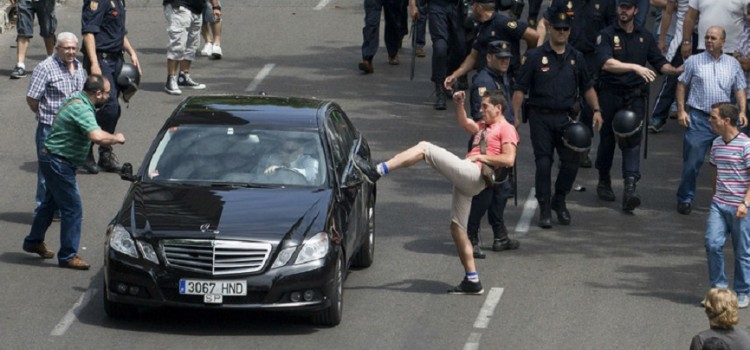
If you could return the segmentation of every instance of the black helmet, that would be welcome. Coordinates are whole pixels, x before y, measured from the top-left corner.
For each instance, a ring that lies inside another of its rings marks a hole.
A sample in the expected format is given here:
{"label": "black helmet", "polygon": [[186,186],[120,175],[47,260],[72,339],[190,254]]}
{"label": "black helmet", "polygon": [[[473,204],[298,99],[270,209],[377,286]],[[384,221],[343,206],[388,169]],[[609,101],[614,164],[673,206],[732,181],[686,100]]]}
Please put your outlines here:
{"label": "black helmet", "polygon": [[564,128],[562,139],[565,146],[576,152],[584,152],[590,149],[592,142],[592,137],[588,128],[578,121],[573,121]]}
{"label": "black helmet", "polygon": [[140,81],[140,75],[137,68],[133,64],[127,63],[123,63],[121,70],[116,79],[117,86],[122,93],[123,100],[126,102],[129,102],[130,98],[137,92]]}
{"label": "black helmet", "polygon": [[612,122],[612,129],[619,143],[622,147],[629,148],[639,145],[643,124],[643,120],[632,110],[623,109],[616,112]]}
{"label": "black helmet", "polygon": [[621,137],[629,137],[641,131],[643,124],[642,119],[637,116],[636,113],[631,110],[622,109],[615,113],[614,118],[612,122],[612,129],[616,136]]}

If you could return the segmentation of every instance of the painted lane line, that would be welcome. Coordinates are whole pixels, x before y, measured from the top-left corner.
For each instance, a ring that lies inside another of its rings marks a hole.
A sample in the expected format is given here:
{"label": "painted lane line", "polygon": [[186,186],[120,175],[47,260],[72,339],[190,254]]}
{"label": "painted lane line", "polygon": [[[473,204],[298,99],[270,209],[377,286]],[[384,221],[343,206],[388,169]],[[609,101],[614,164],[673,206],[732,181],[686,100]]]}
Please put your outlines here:
{"label": "painted lane line", "polygon": [[250,83],[245,90],[245,92],[250,92],[255,90],[258,86],[265,78],[271,71],[275,66],[275,64],[270,63],[272,64],[266,64]]}
{"label": "painted lane line", "polygon": [[504,288],[494,287],[490,289],[490,290],[476,320],[475,319],[474,328],[485,329],[489,324],[493,315],[495,309],[504,291]]}
{"label": "painted lane line", "polygon": [[64,335],[67,330],[77,318],[79,311],[85,307],[88,303],[93,295],[97,293],[97,288],[93,288],[87,290],[67,312],[57,325],[55,326],[50,334],[52,336],[60,336]]}
{"label": "painted lane line", "polygon": [[318,5],[314,7],[314,10],[320,10],[324,8],[330,1],[331,0],[321,0],[318,4]]}
{"label": "painted lane line", "polygon": [[524,206],[521,216],[518,221],[515,228],[515,233],[521,236],[525,235],[529,230],[531,220],[532,220],[538,205],[537,201],[535,198],[535,189],[533,186],[530,190],[526,200]]}
{"label": "painted lane line", "polygon": [[475,350],[479,349],[480,340],[482,335],[481,333],[471,333],[468,339],[463,348],[463,350]]}

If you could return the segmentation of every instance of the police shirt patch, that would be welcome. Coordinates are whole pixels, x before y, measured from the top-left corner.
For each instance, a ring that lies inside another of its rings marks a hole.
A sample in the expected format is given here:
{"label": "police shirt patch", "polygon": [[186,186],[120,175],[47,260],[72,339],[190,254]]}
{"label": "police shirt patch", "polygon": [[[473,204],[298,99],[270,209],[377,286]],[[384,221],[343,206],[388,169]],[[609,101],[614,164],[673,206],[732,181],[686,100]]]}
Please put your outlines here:
{"label": "police shirt patch", "polygon": [[599,45],[601,44],[601,35],[598,35],[596,40],[596,44]]}
{"label": "police shirt patch", "polygon": [[543,56],[541,62],[542,64],[546,65],[548,64],[548,60],[546,56]]}
{"label": "police shirt patch", "polygon": [[640,37],[639,39],[640,43],[643,43],[644,39],[643,41],[643,37]]}
{"label": "police shirt patch", "polygon": [[90,8],[92,11],[96,11],[98,8],[98,1],[91,1],[90,6]]}
{"label": "police shirt patch", "polygon": [[595,9],[598,10],[599,10],[600,5],[598,3],[594,5]]}
{"label": "police shirt patch", "polygon": [[479,87],[478,90],[478,95],[480,96],[484,96],[485,92],[486,92],[486,88],[484,87]]}
{"label": "police shirt patch", "polygon": [[575,61],[576,63],[575,59],[571,59],[570,63],[571,61],[571,65],[575,65]]}
{"label": "police shirt patch", "polygon": [[517,22],[515,21],[509,21],[507,24],[507,25],[510,29],[514,29],[517,28]]}
{"label": "police shirt patch", "polygon": [[116,5],[114,1],[110,1],[110,4],[113,9],[114,7],[115,9]]}

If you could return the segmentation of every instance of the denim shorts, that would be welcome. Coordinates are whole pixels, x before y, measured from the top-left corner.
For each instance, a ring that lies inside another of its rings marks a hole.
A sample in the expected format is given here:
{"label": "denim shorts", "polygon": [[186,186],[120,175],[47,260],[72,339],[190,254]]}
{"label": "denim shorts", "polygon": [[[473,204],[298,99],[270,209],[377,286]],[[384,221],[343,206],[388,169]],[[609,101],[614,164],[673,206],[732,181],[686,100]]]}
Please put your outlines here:
{"label": "denim shorts", "polygon": [[17,6],[18,12],[17,25],[16,23],[18,37],[33,38],[33,31],[34,17],[36,14],[40,29],[40,36],[45,37],[54,37],[57,25],[57,19],[55,13],[55,0],[18,0]]}
{"label": "denim shorts", "polygon": [[[213,13],[213,8],[210,1],[206,0],[207,5],[204,10],[202,15],[203,17],[203,22],[206,23],[213,24],[217,22]],[[219,0],[218,5],[221,6],[221,2]]]}

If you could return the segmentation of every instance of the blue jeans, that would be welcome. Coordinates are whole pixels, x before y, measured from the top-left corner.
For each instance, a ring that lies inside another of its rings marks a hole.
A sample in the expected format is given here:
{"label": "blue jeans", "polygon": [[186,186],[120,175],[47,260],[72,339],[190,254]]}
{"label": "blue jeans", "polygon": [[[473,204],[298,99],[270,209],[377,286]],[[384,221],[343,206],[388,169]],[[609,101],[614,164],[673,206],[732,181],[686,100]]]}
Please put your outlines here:
{"label": "blue jeans", "polygon": [[724,257],[723,250],[728,234],[731,234],[735,257],[734,276],[734,290],[738,293],[750,293],[750,285],[747,280],[750,275],[750,215],[742,219],[735,217],[736,206],[712,202],[705,232],[705,243],[710,283],[711,287],[729,287],[724,267]]}
{"label": "blue jeans", "polygon": [[[51,126],[43,123],[38,123],[35,136],[36,148],[38,158],[38,162],[41,159],[40,156],[41,149],[44,147],[43,143],[49,133],[51,129]],[[37,186],[35,198],[36,205],[35,209],[35,213],[42,202],[45,196],[46,188],[45,180],[40,168],[38,166],[37,173]],[[54,216],[59,218],[60,216],[59,210],[54,212]]]}
{"label": "blue jeans", "polygon": [[60,242],[60,248],[58,252],[58,261],[64,264],[76,256],[80,242],[82,218],[82,203],[76,180],[76,167],[63,158],[46,152],[40,152],[39,166],[46,181],[47,189],[41,205],[37,208],[29,235],[24,240],[24,248],[32,248],[44,241],[46,232],[52,221],[54,211],[59,209],[61,213]]}
{"label": "blue jeans", "polygon": [[709,115],[697,109],[690,108],[688,114],[690,119],[690,123],[685,132],[683,144],[683,167],[681,181],[677,193],[677,201],[680,203],[687,203],[692,201],[695,195],[696,181],[701,167],[704,161],[705,156],[710,149],[713,141],[717,136],[712,132],[709,120]]}

